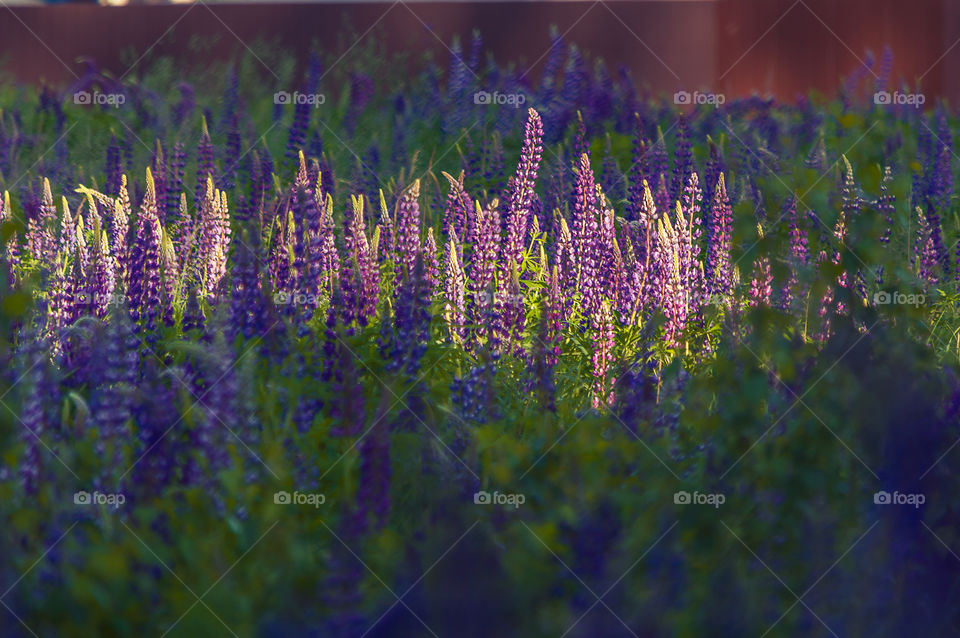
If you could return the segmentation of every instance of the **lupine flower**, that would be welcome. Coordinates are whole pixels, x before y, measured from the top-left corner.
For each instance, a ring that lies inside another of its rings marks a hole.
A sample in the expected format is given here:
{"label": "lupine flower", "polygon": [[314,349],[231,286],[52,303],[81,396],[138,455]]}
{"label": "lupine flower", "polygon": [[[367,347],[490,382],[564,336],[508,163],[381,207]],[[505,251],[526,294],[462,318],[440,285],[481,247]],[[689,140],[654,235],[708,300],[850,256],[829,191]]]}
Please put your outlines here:
{"label": "lupine flower", "polygon": [[214,188],[212,178],[208,178],[206,194],[203,199],[200,209],[198,240],[199,253],[196,261],[207,296],[215,296],[226,272],[227,256],[230,244],[230,225],[226,194]]}
{"label": "lupine flower", "polygon": [[500,217],[498,209],[499,202],[495,198],[484,211],[476,202],[474,219],[476,228],[475,232],[476,242],[473,247],[467,267],[469,281],[471,322],[477,325],[479,334],[485,334],[485,327],[482,322],[485,311],[492,306],[492,297],[486,293],[492,285],[500,244]]}
{"label": "lupine flower", "polygon": [[132,448],[131,432],[128,428],[132,409],[131,394],[134,388],[137,363],[136,342],[125,313],[117,303],[110,307],[111,321],[104,328],[103,344],[104,348],[104,364],[102,368],[102,378],[97,379],[91,402],[92,415],[98,430],[97,451],[103,457],[106,467],[118,468],[122,465],[124,450]]}
{"label": "lupine flower", "polygon": [[543,338],[546,349],[545,358],[547,365],[554,366],[558,363],[561,352],[560,346],[562,339],[562,334],[565,327],[565,321],[560,289],[560,278],[557,266],[555,264],[549,277],[548,288],[543,316],[544,316],[545,334]]}
{"label": "lupine flower", "polygon": [[161,230],[156,214],[156,202],[154,195],[152,177],[148,167],[147,172],[147,188],[138,218],[137,236],[130,253],[128,268],[129,274],[129,283],[127,293],[128,308],[134,322],[142,322],[149,332],[153,329],[160,312],[160,254]]}
{"label": "lupine flower", "polygon": [[730,293],[730,250],[732,238],[732,211],[726,190],[724,175],[722,172],[718,180],[710,212],[707,228],[707,250],[705,268],[708,284],[708,290],[711,295],[715,294],[726,295]]}
{"label": "lupine flower", "polygon": [[345,242],[347,253],[344,265],[341,289],[343,294],[344,312],[342,322],[348,326],[355,317],[363,326],[373,317],[376,312],[380,283],[379,267],[366,236],[363,198],[352,198],[353,214],[348,224]]}
{"label": "lupine flower", "polygon": [[453,341],[459,342],[464,338],[465,310],[465,290],[466,282],[464,272],[459,258],[460,249],[455,231],[451,231],[445,258],[444,295],[445,300],[444,311],[444,316]]}
{"label": "lupine flower", "polygon": [[450,186],[443,214],[443,233],[448,236],[452,233],[462,236],[467,228],[472,224],[472,202],[464,187],[465,174],[461,172],[459,178],[455,179],[447,173],[443,173],[449,182]]}
{"label": "lupine flower", "polygon": [[[675,224],[671,222],[669,216],[665,215],[658,222],[658,233],[655,257],[658,284],[662,287],[661,299],[662,311],[666,318],[664,339],[668,345],[675,348],[679,346],[679,338],[686,326],[688,311],[688,294],[683,277],[681,240]],[[678,220],[683,216],[678,202],[676,208]]]}
{"label": "lupine flower", "polygon": [[27,350],[30,365],[24,364],[23,383],[19,385],[26,390],[18,421],[22,427],[19,437],[24,446],[24,451],[21,455],[19,465],[19,477],[24,490],[27,494],[36,494],[44,469],[43,452],[40,448],[50,444],[46,440],[53,425],[49,422],[44,406],[54,402],[59,403],[57,388],[51,388],[45,373],[45,348],[42,341],[36,341],[34,345]]}
{"label": "lupine flower", "polygon": [[918,227],[914,261],[917,274],[928,286],[935,286],[938,282],[938,256],[933,231],[929,223],[929,217],[918,207],[916,211],[918,219]]}
{"label": "lupine flower", "polygon": [[27,246],[30,254],[41,260],[48,267],[52,267],[54,262],[57,248],[52,229],[56,219],[56,210],[53,203],[53,198],[49,180],[44,178],[42,197],[36,209],[28,219],[26,235],[27,239]]}
{"label": "lupine flower", "polygon": [[506,213],[506,232],[504,254],[508,258],[503,267],[503,275],[510,271],[509,259],[518,265],[521,263],[536,181],[542,154],[543,126],[538,113],[532,107],[528,112],[528,118],[525,126],[524,139],[519,162],[508,201],[508,209]]}
{"label": "lupine flower", "polygon": [[692,151],[688,136],[686,117],[682,115],[677,120],[677,139],[675,147],[673,173],[671,191],[672,200],[680,199],[683,189],[687,186],[691,174],[694,173],[695,169]]}
{"label": "lupine flower", "polygon": [[808,241],[805,228],[801,228],[796,205],[796,199],[789,196],[784,203],[784,207],[781,217],[788,220],[789,251],[788,255],[789,273],[788,278],[781,290],[779,306],[782,310],[787,311],[791,309],[795,300],[802,298],[806,294],[805,290],[798,289],[799,279],[799,271],[807,265],[809,261]]}
{"label": "lupine flower", "polygon": [[625,178],[617,165],[616,159],[612,154],[610,137],[608,133],[606,140],[600,181],[605,191],[613,201],[623,200],[626,195],[625,188]]}
{"label": "lupine flower", "polygon": [[[764,306],[769,306],[772,293],[772,275],[769,261],[764,255],[754,260],[753,267],[753,277],[750,284],[748,296],[749,296],[749,305],[754,308]],[[763,233],[762,228],[758,226],[758,231],[762,239]]]}
{"label": "lupine flower", "polygon": [[94,241],[91,253],[91,265],[89,269],[88,289],[92,292],[94,311],[98,318],[106,318],[116,285],[116,278],[114,270],[114,261],[110,251],[108,239],[105,231],[101,231],[98,223],[93,230]]}
{"label": "lupine flower", "polygon": [[614,398],[611,382],[609,378],[610,370],[613,359],[614,337],[612,316],[610,307],[608,302],[604,301],[600,306],[599,311],[592,322],[593,346],[593,352],[591,358],[594,380],[592,398],[592,406],[596,409],[613,404]]}
{"label": "lupine flower", "polygon": [[421,250],[420,234],[421,230],[421,218],[418,200],[420,192],[420,180],[415,180],[413,184],[403,192],[397,204],[396,223],[396,252],[394,259],[398,279],[402,277],[410,277]]}
{"label": "lupine flower", "polygon": [[203,201],[206,197],[208,186],[208,181],[214,177],[214,151],[208,130],[206,118],[203,118],[201,136],[197,152],[197,163],[196,184],[194,200],[194,205],[195,209],[199,210]]}
{"label": "lupine flower", "polygon": [[494,305],[496,321],[494,326],[497,339],[501,344],[506,344],[506,352],[510,352],[512,347],[519,348],[525,326],[525,311],[516,264],[514,264],[501,290],[496,294]]}
{"label": "lupine flower", "polygon": [[590,316],[598,310],[603,290],[601,267],[601,248],[599,244],[599,216],[596,187],[588,156],[584,154],[580,159],[574,196],[572,235],[574,257],[577,270],[576,286],[583,298],[584,315]]}
{"label": "lupine flower", "polygon": [[[5,263],[7,268],[6,276],[11,284],[17,280],[17,272],[20,266],[20,254],[17,235],[15,230],[0,248],[0,256]],[[4,190],[3,196],[0,200],[0,229],[5,224],[13,219],[13,215],[9,192]]]}
{"label": "lupine flower", "polygon": [[161,230],[160,255],[161,277],[161,294],[162,318],[165,325],[171,328],[174,324],[174,305],[177,299],[177,283],[179,276],[178,262],[173,243],[166,231]]}

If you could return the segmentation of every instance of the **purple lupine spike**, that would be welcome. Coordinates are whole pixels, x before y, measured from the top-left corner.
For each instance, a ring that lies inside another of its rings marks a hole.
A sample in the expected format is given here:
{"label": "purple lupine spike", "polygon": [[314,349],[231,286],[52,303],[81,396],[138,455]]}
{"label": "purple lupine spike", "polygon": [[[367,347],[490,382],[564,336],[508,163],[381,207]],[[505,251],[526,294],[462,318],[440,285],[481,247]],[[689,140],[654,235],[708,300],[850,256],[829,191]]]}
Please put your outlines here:
{"label": "purple lupine spike", "polygon": [[938,147],[937,156],[935,161],[926,211],[927,211],[928,223],[937,259],[945,274],[949,272],[949,256],[944,245],[941,228],[941,212],[949,212],[949,202],[953,191],[951,162],[952,150],[948,142],[941,142]]}
{"label": "purple lupine spike", "polygon": [[263,334],[267,327],[267,307],[260,284],[260,263],[256,252],[251,248],[249,229],[245,228],[236,246],[236,257],[231,274],[231,291],[230,322],[232,335],[240,334],[248,340]]}
{"label": "purple lupine spike", "polygon": [[504,155],[502,143],[499,133],[495,132],[492,137],[489,143],[485,144],[484,159],[484,180],[488,186],[488,198],[501,197],[505,194],[505,185],[506,181]]}
{"label": "purple lupine spike", "polygon": [[92,297],[95,315],[101,319],[107,317],[116,286],[116,277],[114,269],[114,259],[110,252],[106,231],[101,231],[99,225],[95,225],[93,232],[94,240],[93,247],[91,251],[91,262],[87,287]]}
{"label": "purple lupine spike", "polygon": [[106,152],[106,170],[105,192],[109,195],[116,196],[119,192],[123,170],[122,161],[119,144],[115,135],[111,133],[111,138],[108,144]]}
{"label": "purple lupine spike", "polygon": [[137,364],[136,341],[127,318],[118,304],[110,307],[111,321],[105,325],[103,337],[104,363],[102,367],[102,377],[98,379],[91,397],[91,412],[98,431],[97,450],[109,467],[119,468],[123,463],[123,451],[132,447],[131,432],[129,428],[132,407],[131,394],[134,387]]}
{"label": "purple lupine spike", "polygon": [[437,291],[440,284],[440,272],[438,254],[438,249],[432,227],[428,229],[427,237],[423,247],[424,271],[424,276],[427,283],[432,291]]}
{"label": "purple lupine spike", "polygon": [[675,147],[674,161],[671,188],[671,201],[679,199],[688,182],[690,176],[695,170],[692,151],[688,134],[686,116],[680,115],[677,122],[677,139]]}
{"label": "purple lupine spike", "polygon": [[455,230],[452,230],[448,241],[445,259],[444,294],[445,300],[444,315],[452,341],[459,343],[464,338],[465,310],[465,275],[460,263],[460,251]]}
{"label": "purple lupine spike", "polygon": [[[391,477],[390,456],[390,440],[388,428],[383,426],[373,428],[372,432],[362,440],[359,446],[360,468],[360,478],[356,498],[358,511],[353,515],[357,518],[356,529],[360,534],[368,529],[368,520],[372,517],[375,530],[382,528],[386,523],[390,507],[390,481]],[[362,392],[355,393],[362,398]]]}
{"label": "purple lupine spike", "polygon": [[59,397],[55,395],[51,396],[51,390],[58,393],[59,388],[51,388],[45,373],[47,349],[43,340],[30,340],[25,342],[33,345],[28,348],[26,353],[29,360],[29,365],[24,361],[23,383],[19,384],[26,392],[21,408],[18,421],[22,427],[20,438],[24,446],[19,463],[19,477],[25,494],[36,494],[44,471],[44,463],[41,448],[46,444],[47,432],[51,429],[45,406],[54,402],[59,405]]}
{"label": "purple lupine spike", "polygon": [[561,312],[566,320],[573,306],[572,302],[576,291],[577,266],[575,258],[571,233],[565,219],[557,213],[559,229],[557,233],[557,239],[554,248],[554,261],[557,272],[556,278],[558,286],[563,294],[561,300]]}
{"label": "purple lupine spike", "polygon": [[502,290],[497,293],[494,301],[495,319],[494,332],[500,345],[504,346],[503,353],[509,353],[519,348],[525,326],[525,315],[522,291],[521,290],[516,265],[513,265]]}
{"label": "purple lupine spike", "polygon": [[640,308],[651,309],[658,304],[662,296],[662,290],[659,285],[660,275],[658,260],[658,234],[657,221],[658,213],[653,195],[647,181],[642,180],[643,194],[638,214],[638,222],[637,245],[635,259],[635,279],[639,279],[638,293],[640,298],[638,304]]}
{"label": "purple lupine spike", "polygon": [[343,121],[344,128],[349,136],[353,137],[359,117],[370,101],[373,97],[375,92],[372,79],[366,74],[353,71],[350,75],[350,99],[348,103],[348,109]]}
{"label": "purple lupine spike", "polygon": [[117,284],[123,284],[126,289],[128,282],[128,265],[130,261],[130,249],[127,241],[130,230],[129,222],[132,211],[128,192],[126,176],[121,174],[121,182],[118,194],[114,201],[113,214],[110,225],[110,245],[114,260],[114,267]]}
{"label": "purple lupine spike", "polygon": [[54,237],[53,228],[57,216],[49,181],[46,177],[43,182],[41,199],[33,215],[28,219],[27,230],[27,243],[30,254],[38,259],[50,269],[56,260],[57,243]]}
{"label": "purple lupine spike", "polygon": [[397,265],[397,239],[393,219],[388,210],[385,197],[382,188],[379,191],[379,198],[381,238],[383,249],[380,253],[383,260],[392,260],[396,269]]}
{"label": "purple lupine spike", "polygon": [[182,82],[176,86],[181,96],[179,101],[173,106],[173,115],[174,123],[179,126],[190,116],[196,106],[195,97],[195,92],[192,86],[186,82]]}
{"label": "purple lupine spike", "polygon": [[396,211],[396,253],[393,260],[397,271],[397,279],[408,278],[412,275],[413,269],[421,249],[421,215],[418,201],[420,192],[420,180],[418,179],[408,188],[404,190],[398,201]]}
{"label": "purple lupine spike", "polygon": [[456,180],[449,173],[442,173],[450,185],[443,214],[443,233],[448,236],[453,232],[458,235],[463,235],[469,223],[468,219],[472,211],[472,204],[464,185],[465,175],[462,171],[460,175]]}
{"label": "purple lupine spike", "polygon": [[156,214],[156,203],[152,177],[148,167],[146,191],[137,222],[137,235],[130,253],[128,294],[127,298],[131,319],[140,324],[150,333],[154,330],[160,311],[160,254],[161,230]]}
{"label": "purple lupine spike", "polygon": [[571,144],[571,148],[574,156],[579,158],[584,154],[589,154],[589,149],[586,130],[581,113],[578,109],[576,115],[576,124],[573,133],[573,139]]}
{"label": "purple lupine spike", "polygon": [[611,200],[618,202],[624,199],[626,195],[624,175],[620,171],[616,159],[612,153],[611,140],[609,134],[607,134],[600,181],[606,193]]}
{"label": "purple lupine spike", "polygon": [[160,262],[161,270],[161,296],[162,318],[165,326],[171,327],[175,324],[174,313],[174,307],[177,302],[177,283],[179,276],[178,262],[173,243],[166,231],[162,231],[161,238]]}
{"label": "purple lupine spike", "polygon": [[270,259],[268,268],[270,275],[271,286],[275,294],[275,299],[288,299],[290,295],[295,293],[292,269],[294,265],[295,223],[293,211],[288,211],[285,220],[280,217],[276,218],[272,239],[272,246],[270,250]]}
{"label": "purple lupine spike", "polygon": [[619,252],[615,235],[615,214],[601,187],[596,185],[596,200],[598,204],[599,217],[598,232],[596,243],[596,249],[597,269],[599,274],[601,295],[613,300],[615,306],[618,301],[621,283],[619,277],[622,271],[618,270],[616,266],[616,259]]}
{"label": "purple lupine spike", "polygon": [[207,192],[207,185],[209,180],[213,178],[215,172],[214,159],[214,150],[207,126],[206,118],[204,117],[202,121],[202,128],[200,141],[198,145],[197,156],[197,169],[194,202],[195,209],[199,210],[202,202]]}
{"label": "purple lupine spike", "polygon": [[187,291],[187,300],[184,309],[181,328],[182,333],[188,333],[194,330],[204,331],[206,324],[206,318],[199,300],[198,286],[192,284]]}
{"label": "purple lupine spike", "polygon": [[499,201],[494,198],[484,211],[476,202],[474,220],[477,228],[475,232],[476,242],[473,246],[467,268],[469,283],[469,296],[470,320],[477,328],[479,337],[485,335],[487,331],[482,319],[492,307],[493,298],[488,292],[494,281],[494,274],[501,243]]}
{"label": "purple lupine spike", "polygon": [[732,210],[727,194],[724,174],[721,173],[717,182],[709,217],[710,221],[707,227],[707,250],[705,268],[708,284],[709,294],[728,295],[731,291],[731,274],[730,251],[732,240]]}
{"label": "purple lupine spike", "polygon": [[642,167],[644,176],[652,186],[657,206],[661,210],[671,210],[671,203],[666,181],[669,170],[669,163],[665,139],[662,131],[658,125],[657,130],[657,138],[655,142],[646,144],[647,149]]}
{"label": "purple lupine spike", "polygon": [[289,130],[289,134],[287,143],[284,154],[285,163],[285,167],[290,167],[294,166],[297,160],[297,156],[304,148],[307,141],[308,130],[310,126],[310,111],[312,107],[308,101],[304,100],[294,105],[294,113]]}
{"label": "purple lupine spike", "polygon": [[592,407],[598,409],[611,405],[614,400],[614,396],[610,374],[613,357],[614,339],[613,319],[609,303],[605,301],[600,305],[598,313],[592,321],[593,351],[591,357],[592,371],[594,379],[592,395]]}
{"label": "purple lupine spike", "polygon": [[933,230],[930,225],[928,215],[924,215],[922,210],[918,207],[916,211],[918,219],[918,228],[914,262],[917,275],[929,287],[935,286],[938,282],[938,257]]}
{"label": "purple lupine spike", "polygon": [[588,156],[584,154],[580,158],[574,194],[573,211],[573,221],[571,231],[576,272],[576,289],[580,291],[583,297],[584,314],[590,316],[598,309],[602,290],[600,263],[598,209],[596,198],[596,186]]}
{"label": "purple lupine spike", "polygon": [[894,57],[893,52],[889,45],[885,45],[882,52],[874,87],[874,92],[886,91],[888,87],[892,71]]}
{"label": "purple lupine spike", "polygon": [[896,196],[889,191],[889,185],[893,180],[890,166],[885,166],[883,178],[880,185],[880,195],[876,203],[876,208],[877,212],[883,214],[885,219],[886,227],[883,234],[880,238],[880,242],[884,244],[888,244],[890,240],[892,232],[894,219]]}
{"label": "purple lupine spike", "polygon": [[[664,215],[658,222],[658,235],[655,250],[656,285],[661,288],[660,301],[663,313],[666,318],[664,340],[671,348],[678,348],[680,344],[680,337],[686,327],[688,311],[687,292],[681,268],[681,240],[675,225],[671,223],[669,215]],[[676,210],[677,217],[682,219],[682,212],[678,203]]]}
{"label": "purple lupine spike", "polygon": [[[708,154],[704,174],[704,184],[705,188],[703,202],[704,209],[708,211],[712,209],[715,186],[719,179],[721,173],[725,172],[725,165],[722,150],[708,134],[707,138],[708,148]],[[709,216],[706,224],[709,225]],[[707,228],[707,233],[709,236],[709,231]]]}
{"label": "purple lupine spike", "polygon": [[645,179],[644,170],[647,163],[647,147],[643,135],[643,127],[639,114],[634,113],[634,133],[632,143],[631,165],[627,173],[629,184],[627,193],[626,216],[628,220],[633,221],[639,219],[640,211],[643,199],[643,183]]}
{"label": "purple lupine spike", "polygon": [[504,253],[507,258],[503,263],[504,273],[510,269],[510,261],[519,266],[522,261],[522,257],[530,213],[530,209],[542,154],[543,127],[538,113],[532,107],[528,112],[528,118],[525,128],[523,145],[519,162],[513,183],[513,189],[510,194],[506,222],[506,235]]}
{"label": "purple lupine spike", "polygon": [[159,139],[157,139],[152,164],[152,171],[154,178],[158,217],[162,226],[166,223],[167,185],[167,164],[164,158],[164,153],[162,145]]}
{"label": "purple lupine spike", "polygon": [[560,287],[560,275],[556,263],[549,277],[548,288],[544,311],[544,319],[545,327],[544,344],[546,348],[546,362],[550,367],[558,364],[561,351],[562,334],[566,324],[564,315]]}
{"label": "purple lupine spike", "polygon": [[379,268],[366,236],[364,213],[363,215],[364,198],[352,197],[353,213],[348,222],[345,240],[347,253],[344,265],[341,287],[344,309],[342,320],[343,325],[349,325],[356,319],[361,326],[366,325],[376,312],[379,290]]}
{"label": "purple lupine spike", "polygon": [[464,176],[464,186],[472,189],[482,189],[479,183],[483,176],[483,146],[474,142],[469,133],[465,133],[462,150],[458,145],[461,163],[461,170]]}
{"label": "purple lupine spike", "polygon": [[64,196],[62,199],[62,213],[60,216],[60,225],[57,240],[57,251],[63,254],[70,255],[73,251],[77,239],[76,226],[76,217],[71,213],[69,204]]}

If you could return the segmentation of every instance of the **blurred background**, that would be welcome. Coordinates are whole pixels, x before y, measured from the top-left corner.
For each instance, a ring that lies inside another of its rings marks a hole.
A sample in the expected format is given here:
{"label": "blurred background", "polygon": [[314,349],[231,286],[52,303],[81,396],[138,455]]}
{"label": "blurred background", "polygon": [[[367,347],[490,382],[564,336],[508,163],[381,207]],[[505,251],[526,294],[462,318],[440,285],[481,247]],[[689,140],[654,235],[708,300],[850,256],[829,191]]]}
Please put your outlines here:
{"label": "blurred background", "polygon": [[[85,59],[94,59],[100,67],[119,75],[129,68],[131,59],[171,56],[181,65],[203,64],[214,59],[229,59],[255,41],[276,39],[304,59],[312,43],[327,52],[346,51],[365,37],[381,39],[387,51],[431,51],[442,60],[453,35],[468,37],[472,28],[480,29],[486,47],[500,60],[522,60],[535,76],[543,64],[550,44],[548,25],[555,24],[565,39],[617,66],[623,64],[640,81],[655,91],[706,90],[736,97],[757,93],[790,100],[811,90],[833,94],[841,81],[889,46],[894,54],[893,79],[919,87],[927,95],[956,101],[960,94],[960,3],[943,0],[684,0],[589,2],[297,2],[199,2],[149,3],[101,0],[126,6],[99,6],[91,2],[47,4],[6,0],[1,11],[7,14],[0,22],[0,55],[4,67],[22,82],[66,85],[82,73]],[[203,41],[202,55],[189,44]]]}

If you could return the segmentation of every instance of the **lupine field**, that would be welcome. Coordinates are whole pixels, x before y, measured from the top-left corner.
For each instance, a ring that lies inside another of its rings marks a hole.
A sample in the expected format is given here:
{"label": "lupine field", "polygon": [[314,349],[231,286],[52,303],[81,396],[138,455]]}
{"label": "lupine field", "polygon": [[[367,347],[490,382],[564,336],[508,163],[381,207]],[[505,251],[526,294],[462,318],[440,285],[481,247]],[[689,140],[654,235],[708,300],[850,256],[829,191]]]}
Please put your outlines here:
{"label": "lupine field", "polygon": [[278,83],[252,56],[184,76],[164,59],[122,81],[95,67],[66,90],[0,83],[0,323],[0,636],[634,637],[954,636],[960,626],[960,460],[955,447],[960,435],[960,224],[954,192],[956,112],[945,102],[885,103],[874,95],[915,90],[891,75],[891,51],[851,71],[835,93],[783,101],[754,97],[689,104],[648,92],[625,71],[591,57],[555,33],[545,68],[535,79],[487,53],[478,34],[449,43],[450,62],[411,58],[412,73],[397,75],[373,47],[359,47],[348,65],[316,53],[301,72],[279,49],[258,52],[282,79]]}

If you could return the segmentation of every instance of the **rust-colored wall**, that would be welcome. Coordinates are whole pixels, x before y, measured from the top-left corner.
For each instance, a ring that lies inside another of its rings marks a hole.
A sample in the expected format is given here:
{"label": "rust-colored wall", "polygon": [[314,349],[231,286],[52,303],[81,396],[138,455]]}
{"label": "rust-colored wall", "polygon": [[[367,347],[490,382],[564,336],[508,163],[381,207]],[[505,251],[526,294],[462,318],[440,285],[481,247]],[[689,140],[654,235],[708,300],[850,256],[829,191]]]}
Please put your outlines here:
{"label": "rust-colored wall", "polygon": [[314,38],[334,52],[343,49],[344,19],[360,34],[376,23],[380,27],[364,37],[384,37],[387,51],[429,50],[445,64],[449,55],[445,46],[455,33],[467,37],[471,28],[480,28],[488,48],[501,60],[524,60],[520,67],[538,73],[549,45],[548,25],[555,23],[568,40],[615,64],[625,63],[637,78],[659,91],[708,89],[731,96],[762,92],[789,99],[812,88],[831,93],[869,48],[878,57],[885,43],[893,46],[895,57],[894,76],[913,80],[921,76],[924,92],[931,96],[960,97],[960,78],[950,71],[960,66],[960,45],[936,62],[960,36],[960,10],[948,0],[720,0],[706,1],[617,2],[419,3],[220,5],[174,5],[101,8],[91,4],[0,9],[0,57],[20,81],[64,84],[81,72],[80,56],[90,56],[119,76],[129,68],[121,52],[150,50],[147,56],[172,55],[184,64],[199,63],[186,44],[197,34],[217,39],[207,56],[225,59],[260,35],[282,35],[285,44],[302,55]]}

